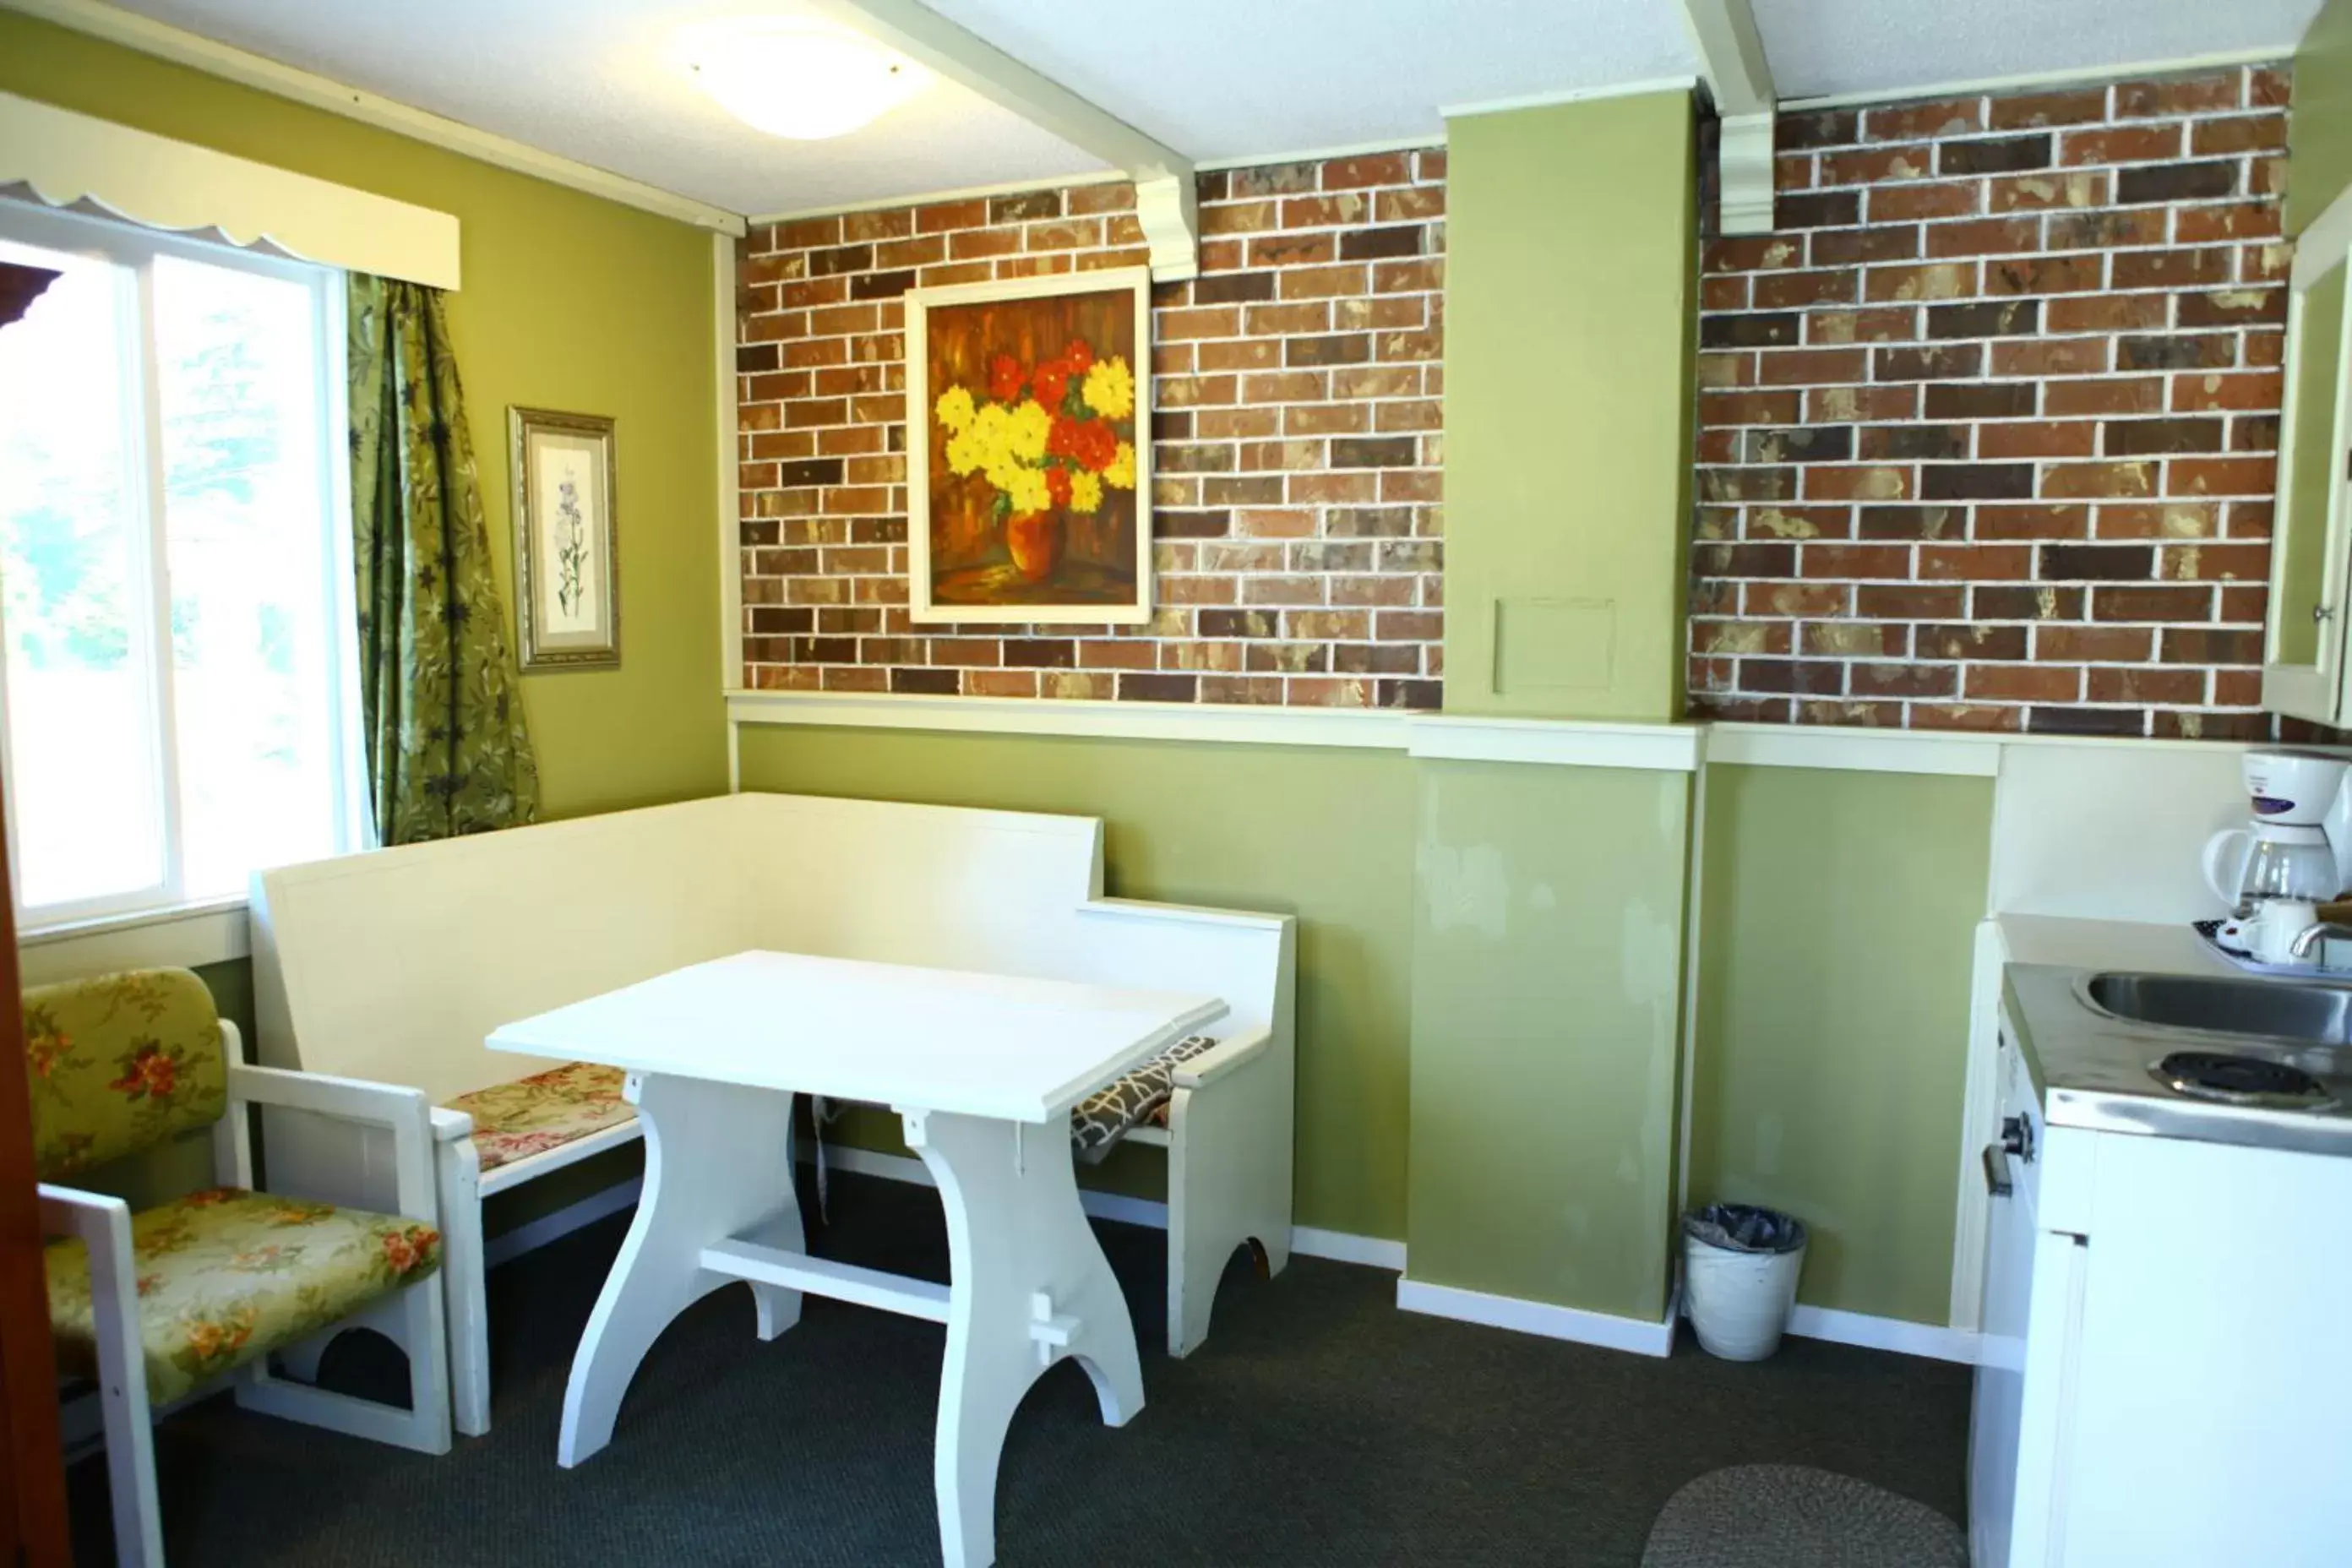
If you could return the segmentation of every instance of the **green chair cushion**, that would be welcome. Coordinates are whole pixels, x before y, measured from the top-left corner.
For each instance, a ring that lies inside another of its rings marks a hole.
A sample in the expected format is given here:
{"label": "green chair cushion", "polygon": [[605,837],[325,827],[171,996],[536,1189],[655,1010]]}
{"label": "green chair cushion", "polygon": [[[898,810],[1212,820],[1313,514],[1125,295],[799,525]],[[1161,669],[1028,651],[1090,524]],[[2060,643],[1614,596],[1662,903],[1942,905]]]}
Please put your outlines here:
{"label": "green chair cushion", "polygon": [[23,1007],[37,1169],[43,1179],[55,1179],[133,1153],[175,1133],[209,1125],[220,1118],[226,1107],[226,1070],[221,1030],[209,991],[194,974],[184,969],[137,970],[26,990]]}
{"label": "green chair cushion", "polygon": [[[440,1260],[440,1237],[434,1229],[413,1220],[268,1194],[223,1187],[193,1194],[135,1215],[131,1221],[141,1327],[150,1401],[157,1405],[179,1397],[207,1379],[327,1328],[385,1295],[434,1273]],[[51,1242],[46,1254],[50,1315],[61,1367],[82,1375],[96,1375],[96,1346],[88,1255],[81,1240]]]}

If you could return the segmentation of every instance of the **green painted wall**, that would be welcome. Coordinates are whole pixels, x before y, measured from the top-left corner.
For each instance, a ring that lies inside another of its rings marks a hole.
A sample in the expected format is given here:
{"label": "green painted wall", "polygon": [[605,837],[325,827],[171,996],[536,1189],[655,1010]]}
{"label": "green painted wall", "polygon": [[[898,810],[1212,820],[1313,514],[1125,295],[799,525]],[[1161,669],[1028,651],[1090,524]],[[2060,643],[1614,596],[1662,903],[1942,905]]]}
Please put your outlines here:
{"label": "green painted wall", "polygon": [[[1292,913],[1298,918],[1297,1218],[1300,1224],[1392,1239],[1405,1236],[1405,1129],[1412,952],[1413,764],[1395,752],[752,726],[741,737],[745,788],[1092,816],[1106,819],[1108,890],[1119,896]],[[859,1142],[891,1137],[891,1124],[877,1118],[853,1130]],[[1138,1185],[1135,1171],[1108,1170],[1109,1184]],[[1128,1166],[1160,1165],[1160,1156],[1146,1153]]]}
{"label": "green painted wall", "polygon": [[1689,778],[1681,773],[1465,763],[1423,764],[1418,773],[1410,1191],[1409,1272],[1414,1279],[1656,1321],[1666,1297]]}
{"label": "green painted wall", "polygon": [[709,236],[690,226],[513,173],[1,10],[0,89],[457,215],[461,224],[463,284],[449,306],[501,589],[512,615],[506,407],[518,404],[616,417],[623,665],[617,671],[537,675],[523,679],[524,701],[542,771],[544,811],[553,817],[713,793],[726,786],[719,653],[712,263]]}
{"label": "green painted wall", "polygon": [[2327,0],[2295,53],[2290,128],[2290,155],[2284,220],[2288,234],[2300,234],[2352,181],[2352,0]]}
{"label": "green painted wall", "polygon": [[1693,108],[1687,92],[1668,92],[1454,119],[1448,123],[1446,707],[1451,711],[1669,721],[1681,716],[1696,247]]}
{"label": "green painted wall", "polygon": [[1812,1305],[1941,1324],[1948,1317],[1974,925],[1984,915],[1992,798],[1991,779],[1715,765],[1708,773],[1704,837],[1697,1038],[1693,1083],[1691,1199],[1760,1202],[1801,1215],[1813,1230],[1800,1299]]}

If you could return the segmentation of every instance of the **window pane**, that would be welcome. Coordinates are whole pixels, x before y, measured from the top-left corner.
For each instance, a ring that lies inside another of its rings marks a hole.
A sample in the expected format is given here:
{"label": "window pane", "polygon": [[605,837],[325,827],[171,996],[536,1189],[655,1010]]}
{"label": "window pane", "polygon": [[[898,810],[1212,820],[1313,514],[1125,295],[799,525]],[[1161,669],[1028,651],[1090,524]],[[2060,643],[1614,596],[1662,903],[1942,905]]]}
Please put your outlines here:
{"label": "window pane", "polygon": [[181,767],[184,891],[190,900],[240,892],[254,868],[331,853],[337,848],[332,644],[320,451],[321,411],[315,294],[303,282],[165,256],[155,261],[154,303],[163,423],[176,738]]}
{"label": "window pane", "polygon": [[164,879],[163,811],[149,657],[144,510],[140,480],[138,361],[130,274],[110,263],[0,243],[0,258],[62,271],[19,323],[0,333],[0,580],[5,595],[5,675],[20,898],[27,910],[108,897],[155,886]]}

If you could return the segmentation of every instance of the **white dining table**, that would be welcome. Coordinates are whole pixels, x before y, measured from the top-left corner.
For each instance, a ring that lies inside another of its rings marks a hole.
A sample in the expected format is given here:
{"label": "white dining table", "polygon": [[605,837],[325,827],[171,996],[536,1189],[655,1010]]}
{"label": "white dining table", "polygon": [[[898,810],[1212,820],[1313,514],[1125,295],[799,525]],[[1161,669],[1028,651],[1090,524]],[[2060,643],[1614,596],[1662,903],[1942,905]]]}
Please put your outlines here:
{"label": "white dining table", "polygon": [[[1216,997],[761,951],[706,962],[499,1027],[487,1037],[491,1049],[621,1068],[643,1126],[646,1173],[635,1219],[584,1331],[567,1383],[557,1462],[569,1468],[607,1446],[623,1396],[647,1350],[677,1313],[712,1290],[740,1280],[755,1294],[758,1337],[770,1341],[798,1321],[803,1291],[943,1323],[948,1331],[935,1436],[934,1480],[943,1559],[950,1568],[976,1568],[993,1561],[995,1476],[1010,1419],[1029,1385],[1063,1357],[1076,1357],[1092,1384],[1105,1424],[1123,1426],[1145,1403],[1134,1330],[1121,1290],[1081,1209],[1068,1141],[1068,1111],[1078,1100],[1226,1011]],[[794,1095],[888,1104],[940,1192],[948,1229],[950,1280],[942,1285],[808,1256],[793,1179]]]}

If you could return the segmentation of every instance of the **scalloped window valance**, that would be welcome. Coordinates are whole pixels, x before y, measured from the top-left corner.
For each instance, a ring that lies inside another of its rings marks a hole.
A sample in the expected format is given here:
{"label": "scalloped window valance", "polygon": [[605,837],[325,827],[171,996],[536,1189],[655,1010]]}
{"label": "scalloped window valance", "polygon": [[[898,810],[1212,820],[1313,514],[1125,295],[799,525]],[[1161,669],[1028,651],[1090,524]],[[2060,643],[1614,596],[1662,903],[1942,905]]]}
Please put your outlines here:
{"label": "scalloped window valance", "polygon": [[0,195],[30,196],[53,207],[93,207],[143,226],[184,233],[215,233],[234,245],[449,290],[459,287],[459,225],[456,216],[9,94],[0,93]]}

